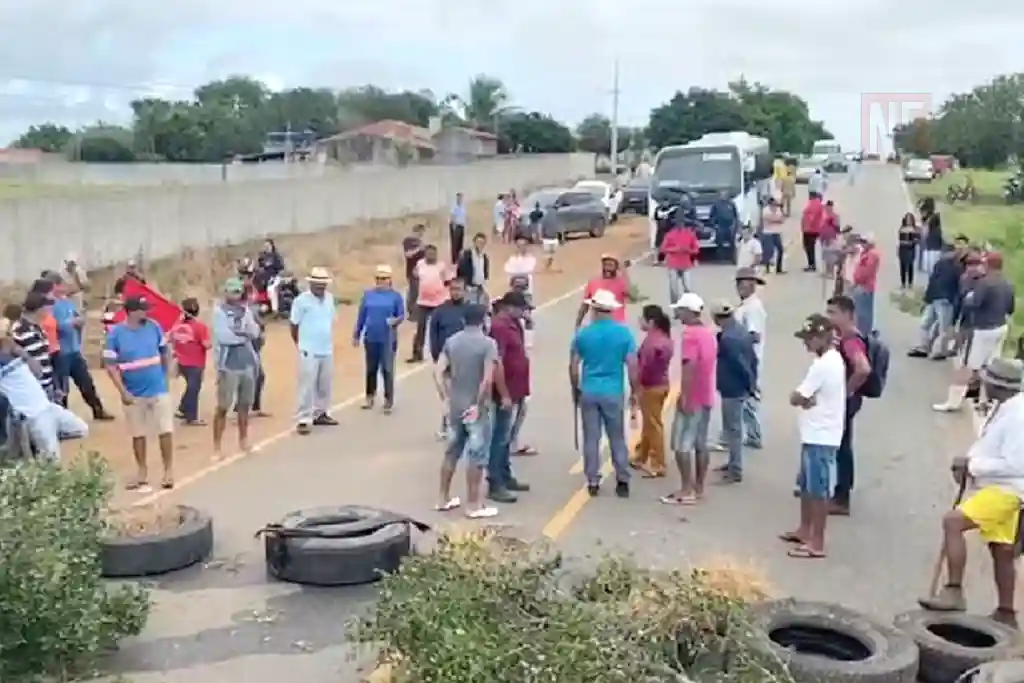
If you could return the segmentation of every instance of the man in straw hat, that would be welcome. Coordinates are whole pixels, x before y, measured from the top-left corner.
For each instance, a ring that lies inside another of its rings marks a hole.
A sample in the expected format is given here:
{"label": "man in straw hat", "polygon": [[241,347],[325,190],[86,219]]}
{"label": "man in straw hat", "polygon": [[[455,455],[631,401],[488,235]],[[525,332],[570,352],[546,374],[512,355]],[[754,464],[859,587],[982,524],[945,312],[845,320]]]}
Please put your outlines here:
{"label": "man in straw hat", "polygon": [[577,331],[572,341],[569,372],[572,389],[581,413],[584,473],[589,494],[596,497],[601,482],[600,439],[603,430],[609,443],[616,480],[616,495],[628,498],[630,474],[629,457],[625,431],[625,403],[626,389],[624,377],[628,375],[630,393],[628,402],[632,422],[637,418],[639,390],[636,343],[631,331],[619,318],[624,305],[613,291],[597,289],[585,303],[591,314],[591,322]]}
{"label": "man in straw hat", "polygon": [[405,306],[403,298],[392,286],[392,267],[383,263],[375,268],[375,286],[365,290],[361,298],[352,340],[354,346],[363,345],[365,360],[365,391],[364,410],[372,410],[377,393],[378,377],[383,381],[384,404],[382,410],[390,414],[394,404],[394,358],[397,351],[397,327],[405,319]]}
{"label": "man in straw hat", "polygon": [[977,529],[991,551],[998,604],[991,616],[994,620],[1016,628],[1017,623],[1014,605],[1016,547],[1019,540],[1019,530],[1024,483],[1024,400],[1020,393],[1024,369],[1021,361],[996,358],[981,371],[981,378],[987,394],[996,403],[978,437],[965,456],[956,458],[952,465],[953,478],[960,485],[971,484],[972,491],[967,498],[944,516],[942,525],[944,534],[943,548],[947,572],[947,584],[935,595],[922,598],[918,602],[926,609],[941,611],[962,611],[967,608],[962,585],[967,559],[966,532]]}
{"label": "man in straw hat", "polygon": [[216,405],[213,424],[214,457],[220,458],[223,435],[226,425],[228,411],[234,406],[237,413],[238,445],[243,452],[249,449],[248,433],[250,412],[254,402],[259,368],[259,359],[255,344],[262,331],[253,311],[244,301],[245,283],[237,277],[226,280],[223,289],[223,300],[214,308],[212,330],[216,379]]}
{"label": "man in straw hat", "polygon": [[294,300],[290,316],[291,334],[299,353],[298,404],[296,417],[298,434],[309,434],[312,426],[334,426],[339,423],[327,413],[330,409],[333,368],[333,327],[336,307],[334,297],[327,289],[332,280],[328,271],[321,267],[313,267],[307,277],[308,289]]}
{"label": "man in straw hat", "polygon": [[598,291],[602,290],[611,294],[619,305],[611,313],[611,318],[620,323],[626,323],[626,311],[625,306],[628,300],[631,286],[628,277],[622,268],[622,262],[615,254],[606,253],[601,255],[601,275],[590,280],[585,287],[583,294],[583,300],[577,314],[575,327],[579,328],[583,323],[589,310],[589,303]]}
{"label": "man in straw hat", "polygon": [[60,438],[84,438],[88,432],[88,425],[75,414],[50,400],[38,379],[41,369],[27,351],[14,342],[11,333],[12,322],[6,318],[0,318],[0,393],[7,401],[11,412],[23,419],[33,448],[39,458],[59,462],[60,458]]}

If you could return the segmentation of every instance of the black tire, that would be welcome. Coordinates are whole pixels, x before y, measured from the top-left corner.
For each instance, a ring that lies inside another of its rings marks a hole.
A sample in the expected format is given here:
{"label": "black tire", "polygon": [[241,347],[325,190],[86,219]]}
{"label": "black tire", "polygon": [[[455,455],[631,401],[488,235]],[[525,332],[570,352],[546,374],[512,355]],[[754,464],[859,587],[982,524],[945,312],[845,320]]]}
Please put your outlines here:
{"label": "black tire", "polygon": [[913,639],[920,651],[920,680],[926,683],[954,683],[964,672],[983,663],[1010,658],[1017,635],[1016,631],[983,616],[952,612],[935,612],[923,610],[913,610],[897,616],[894,622],[895,627]]}
{"label": "black tire", "polygon": [[336,586],[365,584],[379,580],[384,574],[397,571],[403,558],[409,555],[412,547],[410,526],[411,520],[387,511],[363,506],[333,506],[293,512],[278,523],[264,530],[266,563],[269,576],[280,580],[294,583],[322,586]]}
{"label": "black tire", "polygon": [[211,517],[193,507],[180,506],[182,524],[177,528],[154,534],[132,537],[110,537],[101,542],[101,575],[108,578],[126,578],[158,575],[185,568],[209,558],[213,545],[213,529]]}
{"label": "black tire", "polygon": [[910,683],[915,681],[918,669],[918,650],[911,639],[893,628],[876,623],[864,615],[839,605],[786,599],[756,605],[752,608],[753,626],[760,635],[752,645],[769,660],[784,663],[795,681],[802,683]]}
{"label": "black tire", "polygon": [[967,671],[958,679],[956,683],[1024,683],[1024,661],[1018,660],[1006,660],[986,663]]}
{"label": "black tire", "polygon": [[607,222],[603,217],[591,228],[590,232],[590,236],[594,238],[599,238],[603,236],[605,232],[607,226]]}

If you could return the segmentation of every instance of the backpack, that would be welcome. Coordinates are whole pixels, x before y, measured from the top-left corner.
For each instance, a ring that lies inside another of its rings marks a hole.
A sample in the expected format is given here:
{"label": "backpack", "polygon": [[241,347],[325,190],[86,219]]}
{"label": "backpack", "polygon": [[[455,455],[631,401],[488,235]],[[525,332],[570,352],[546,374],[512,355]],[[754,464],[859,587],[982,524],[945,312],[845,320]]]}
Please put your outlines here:
{"label": "backpack", "polygon": [[[875,332],[868,335],[860,334],[859,337],[865,346],[868,360],[872,370],[856,393],[863,398],[878,398],[882,396],[886,384],[890,360],[890,351],[888,347]],[[840,352],[846,365],[849,366],[849,362],[842,350],[842,346],[840,344]]]}

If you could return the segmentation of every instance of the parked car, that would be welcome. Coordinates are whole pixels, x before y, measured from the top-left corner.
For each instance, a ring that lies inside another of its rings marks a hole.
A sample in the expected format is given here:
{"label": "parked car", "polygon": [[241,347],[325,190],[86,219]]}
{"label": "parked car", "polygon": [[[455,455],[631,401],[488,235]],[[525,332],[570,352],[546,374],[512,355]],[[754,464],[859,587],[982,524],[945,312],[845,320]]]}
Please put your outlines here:
{"label": "parked car", "polygon": [[816,171],[822,169],[822,165],[809,159],[803,159],[798,162],[794,176],[796,184],[807,184]]}
{"label": "parked car", "polygon": [[826,173],[846,173],[848,170],[848,160],[841,154],[834,154],[827,157],[821,166]]}
{"label": "parked car", "polygon": [[607,222],[613,222],[617,221],[620,213],[623,196],[623,192],[608,182],[599,180],[584,180],[578,182],[573,189],[586,192],[600,199],[601,203],[605,206]]}
{"label": "parked car", "polygon": [[959,167],[958,161],[953,155],[943,154],[933,154],[928,157],[932,163],[936,173],[936,177],[943,175],[945,172],[955,170]]}
{"label": "parked car", "polygon": [[610,221],[607,207],[600,197],[588,189],[572,188],[574,189],[560,191],[545,211],[541,224],[541,236],[545,239],[557,239],[564,242],[568,237],[578,234],[586,234],[596,238],[602,236]]}
{"label": "parked car", "polygon": [[648,214],[650,183],[650,178],[632,178],[622,192],[622,201],[620,207],[620,213],[624,213],[632,211],[645,216]]}
{"label": "parked car", "polygon": [[931,182],[936,176],[935,167],[930,159],[913,158],[907,161],[903,171],[903,180],[908,183],[919,182]]}

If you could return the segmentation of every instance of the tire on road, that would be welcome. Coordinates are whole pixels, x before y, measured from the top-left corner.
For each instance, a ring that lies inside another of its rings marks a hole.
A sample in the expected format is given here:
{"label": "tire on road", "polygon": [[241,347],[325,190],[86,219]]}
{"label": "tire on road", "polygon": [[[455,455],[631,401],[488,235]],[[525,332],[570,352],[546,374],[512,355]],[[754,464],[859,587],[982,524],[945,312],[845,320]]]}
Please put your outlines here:
{"label": "tire on road", "polygon": [[307,585],[336,586],[364,584],[379,580],[383,575],[397,570],[403,558],[410,554],[412,547],[410,526],[416,526],[422,530],[428,527],[407,517],[383,510],[361,506],[331,506],[293,512],[276,524],[269,525],[261,531],[265,541],[265,557],[268,574],[279,580]]}
{"label": "tire on road", "polygon": [[108,578],[126,578],[158,575],[185,568],[209,558],[213,547],[213,524],[210,516],[190,506],[178,506],[181,514],[181,523],[178,527],[140,536],[119,536],[105,538],[101,543],[101,575]]}
{"label": "tire on road", "polygon": [[920,680],[926,683],[954,683],[964,672],[981,664],[1002,659],[1009,659],[1017,636],[1014,630],[983,616],[952,612],[931,612],[924,610],[913,610],[897,616],[894,622],[895,627],[914,640],[920,651]]}
{"label": "tire on road", "polygon": [[958,679],[956,683],[1024,683],[1024,661],[1018,660],[1002,660],[986,663],[969,670]]}
{"label": "tire on road", "polygon": [[918,649],[909,637],[888,626],[880,624],[857,612],[834,604],[785,599],[763,603],[752,608],[753,627],[758,635],[752,645],[770,661],[781,662],[787,666],[793,678],[801,683],[911,683],[915,681],[918,669]]}

